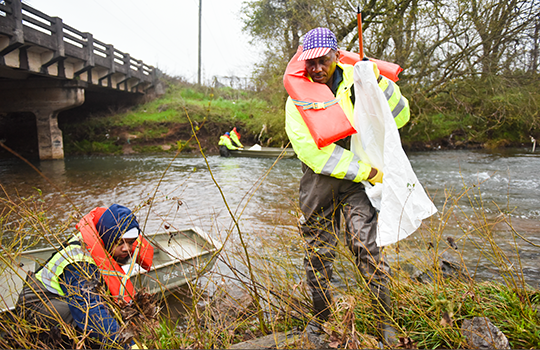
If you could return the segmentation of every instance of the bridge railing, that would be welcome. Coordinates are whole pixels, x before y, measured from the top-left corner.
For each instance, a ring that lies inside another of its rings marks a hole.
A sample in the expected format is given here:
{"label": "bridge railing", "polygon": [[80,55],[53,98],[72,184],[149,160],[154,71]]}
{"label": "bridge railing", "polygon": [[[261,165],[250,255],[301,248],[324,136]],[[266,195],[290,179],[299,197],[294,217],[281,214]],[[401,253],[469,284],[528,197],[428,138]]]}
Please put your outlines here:
{"label": "bridge railing", "polygon": [[[8,55],[22,50],[29,59],[24,63],[19,52],[19,64],[17,68],[29,70],[39,74],[55,75],[61,78],[84,80],[91,84],[135,92],[147,89],[156,82],[156,68],[146,64],[117,49],[113,45],[107,44],[93,38],[92,33],[82,32],[64,23],[60,17],[52,17],[18,0],[0,0],[0,64],[9,65]],[[37,59],[35,53],[38,49],[42,51]]]}

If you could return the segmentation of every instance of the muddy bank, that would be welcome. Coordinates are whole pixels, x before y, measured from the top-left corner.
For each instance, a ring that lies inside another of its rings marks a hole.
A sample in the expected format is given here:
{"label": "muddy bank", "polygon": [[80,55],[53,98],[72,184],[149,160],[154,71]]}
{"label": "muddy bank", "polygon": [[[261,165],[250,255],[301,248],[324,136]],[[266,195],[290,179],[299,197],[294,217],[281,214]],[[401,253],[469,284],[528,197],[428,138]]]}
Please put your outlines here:
{"label": "muddy bank", "polygon": [[[112,129],[108,134],[110,138],[115,139],[115,143],[122,146],[122,154],[167,151],[176,151],[178,146],[183,147],[181,152],[187,154],[200,154],[197,140],[193,137],[191,124],[187,123],[183,124],[173,123],[162,123],[161,127],[167,130],[159,136],[149,137],[150,132],[143,126],[134,129],[118,128]],[[455,141],[451,137],[431,140],[430,142],[402,140],[402,144],[405,151],[457,150],[472,149],[491,149],[511,147],[522,147],[529,148],[533,145],[518,143],[513,143],[503,140],[496,142],[486,143]],[[195,123],[198,141],[206,154],[219,154],[218,142],[221,135],[233,127],[229,123],[208,122],[203,124]],[[245,145],[250,146],[256,144],[262,144],[259,140],[260,135],[249,132],[242,124],[235,125],[242,134],[241,142]],[[271,136],[268,142],[262,142],[263,146],[272,147],[285,147],[287,144],[272,142]],[[85,135],[78,135],[84,138]]]}
{"label": "muddy bank", "polygon": [[[236,126],[242,136],[241,140],[244,145],[250,146],[260,142],[261,132],[254,133],[241,122],[236,123],[215,121],[193,122],[193,126],[189,123],[164,122],[160,123],[144,123],[136,127],[96,125],[66,119],[58,121],[63,134],[65,155],[128,154],[175,152],[180,149],[183,154],[200,154],[199,143],[205,154],[219,154],[218,142],[221,135]],[[4,137],[3,142],[22,156],[30,159],[38,157],[37,133],[35,129],[35,121],[33,115],[22,115],[15,118],[4,118],[3,126],[12,130],[9,136]],[[449,150],[516,147],[532,148],[532,144],[514,143],[504,140],[500,140],[487,143],[460,141],[453,140],[452,136],[427,141],[410,141],[406,136],[402,138],[403,148],[407,151]],[[285,147],[286,143],[273,141],[272,135],[263,135],[262,146],[277,147]],[[15,156],[0,147],[0,158],[11,158]],[[197,140],[193,136],[193,128],[196,132]]]}

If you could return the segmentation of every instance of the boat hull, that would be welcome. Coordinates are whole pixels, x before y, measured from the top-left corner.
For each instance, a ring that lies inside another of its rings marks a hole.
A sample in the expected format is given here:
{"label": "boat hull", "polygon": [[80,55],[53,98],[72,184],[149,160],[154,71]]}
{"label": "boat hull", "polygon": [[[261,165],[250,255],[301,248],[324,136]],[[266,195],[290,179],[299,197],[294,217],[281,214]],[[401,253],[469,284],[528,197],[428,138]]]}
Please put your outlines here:
{"label": "boat hull", "polygon": [[[144,289],[145,293],[157,294],[163,297],[173,292],[177,288],[201,276],[212,268],[217,258],[221,245],[215,241],[199,228],[193,228],[180,231],[160,233],[144,236],[154,247],[154,258],[152,268],[148,271],[136,267],[132,273],[130,278],[136,289]],[[12,254],[4,254],[4,258],[0,263],[0,312],[14,309],[19,294],[23,287],[27,274],[35,272],[58,248],[52,247]]]}
{"label": "boat hull", "polygon": [[283,152],[282,158],[285,159],[295,158],[296,154],[292,148],[285,148],[287,149],[268,147],[263,147],[259,150],[244,149],[242,150],[229,150],[231,157],[241,157],[278,158]]}

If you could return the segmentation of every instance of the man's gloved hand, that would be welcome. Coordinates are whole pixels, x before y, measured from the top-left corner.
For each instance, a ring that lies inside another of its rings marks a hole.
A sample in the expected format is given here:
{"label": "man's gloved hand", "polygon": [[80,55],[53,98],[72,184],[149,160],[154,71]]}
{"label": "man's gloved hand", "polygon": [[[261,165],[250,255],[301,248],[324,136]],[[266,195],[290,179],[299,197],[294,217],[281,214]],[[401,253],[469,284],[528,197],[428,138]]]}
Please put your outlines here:
{"label": "man's gloved hand", "polygon": [[[375,185],[377,183],[382,183],[383,179],[383,172],[377,169],[372,167],[372,172],[375,171],[376,171],[375,175],[371,176],[368,180],[372,185]],[[369,174],[372,175],[372,173]]]}

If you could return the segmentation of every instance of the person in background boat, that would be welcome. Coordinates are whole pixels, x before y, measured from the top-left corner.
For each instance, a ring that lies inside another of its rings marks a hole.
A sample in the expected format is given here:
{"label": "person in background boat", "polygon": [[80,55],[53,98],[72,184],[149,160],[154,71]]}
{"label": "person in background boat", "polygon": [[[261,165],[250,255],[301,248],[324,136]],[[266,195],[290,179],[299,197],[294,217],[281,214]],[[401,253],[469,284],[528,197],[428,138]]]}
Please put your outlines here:
{"label": "person in background boat", "polygon": [[230,134],[231,133],[227,132],[225,134],[221,136],[218,145],[219,145],[220,155],[224,157],[229,157],[230,155],[229,149],[230,150],[236,150],[241,148],[234,145],[233,144],[231,140]]}
{"label": "person in background boat", "polygon": [[[32,275],[28,277],[17,303],[17,312],[29,322],[48,328],[58,327],[62,323],[72,325],[82,334],[91,336],[91,345],[108,347],[122,345],[126,340],[120,332],[121,327],[119,323],[112,315],[107,303],[98,290],[103,281],[114,299],[129,303],[134,293],[134,288],[121,265],[127,264],[131,260],[130,269],[136,260],[144,269],[149,269],[152,263],[153,249],[142,236],[136,216],[125,206],[114,204],[107,208],[95,208],[80,221],[76,227],[80,232],[62,245],[63,249],[58,251]],[[133,341],[124,347],[138,348]]]}
{"label": "person in background boat", "polygon": [[244,148],[244,146],[240,141],[241,136],[238,132],[235,126],[231,131],[230,134],[230,138],[235,145],[240,148]]}
{"label": "person in background boat", "polygon": [[[386,285],[389,272],[388,263],[381,257],[382,250],[376,245],[377,223],[377,213],[367,197],[364,186],[361,181],[367,180],[373,184],[383,182],[383,172],[361,161],[350,150],[350,136],[319,149],[291,96],[289,96],[286,105],[286,131],[295,152],[302,163],[303,176],[300,181],[299,200],[302,213],[299,224],[306,244],[306,254],[304,264],[312,297],[314,317],[307,325],[306,332],[309,340],[317,346],[328,345],[319,337],[322,333],[321,325],[328,320],[332,303],[332,295],[329,282],[333,274],[333,262],[336,253],[337,235],[341,226],[341,216],[345,218],[346,238],[349,247],[356,257],[356,264],[369,286],[373,299],[373,304],[379,318],[378,336],[387,344],[395,343],[395,331],[387,316],[391,308],[389,291]],[[350,121],[354,124],[354,101],[353,66],[339,63],[340,56],[335,35],[328,28],[317,28],[308,32],[304,37],[303,51],[298,57],[298,61],[305,61],[305,67],[308,78],[315,83],[327,85]],[[321,129],[332,123],[332,117],[327,110],[321,110]],[[407,121],[409,116],[408,103],[400,118]],[[310,97],[310,91],[302,91],[305,97]],[[401,96],[391,96],[399,101]],[[376,76],[378,71],[374,68]]]}

